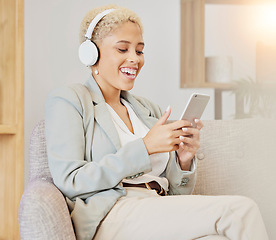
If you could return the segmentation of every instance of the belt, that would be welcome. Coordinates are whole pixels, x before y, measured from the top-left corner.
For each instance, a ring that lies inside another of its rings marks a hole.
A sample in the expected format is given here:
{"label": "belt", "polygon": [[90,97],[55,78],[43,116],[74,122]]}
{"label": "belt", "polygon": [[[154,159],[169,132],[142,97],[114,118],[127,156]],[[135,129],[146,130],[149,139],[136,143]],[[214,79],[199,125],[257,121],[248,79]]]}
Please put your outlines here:
{"label": "belt", "polygon": [[161,185],[159,185],[156,181],[152,181],[147,183],[133,184],[127,183],[123,183],[123,187],[137,187],[146,188],[150,190],[154,190],[156,191],[158,195],[163,196],[167,195],[166,194],[166,191],[163,189]]}

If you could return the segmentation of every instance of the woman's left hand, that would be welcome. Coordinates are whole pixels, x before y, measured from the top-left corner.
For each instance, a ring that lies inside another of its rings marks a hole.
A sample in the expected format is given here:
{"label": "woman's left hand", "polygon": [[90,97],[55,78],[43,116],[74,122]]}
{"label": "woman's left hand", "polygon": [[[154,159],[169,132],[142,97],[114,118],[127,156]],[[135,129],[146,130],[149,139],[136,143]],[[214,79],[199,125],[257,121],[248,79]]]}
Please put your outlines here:
{"label": "woman's left hand", "polygon": [[188,171],[190,168],[191,162],[200,146],[200,130],[202,129],[203,125],[202,121],[198,119],[196,119],[196,127],[194,128],[183,128],[183,135],[179,137],[181,141],[179,145],[179,149],[177,151],[178,158],[181,169],[184,170]]}

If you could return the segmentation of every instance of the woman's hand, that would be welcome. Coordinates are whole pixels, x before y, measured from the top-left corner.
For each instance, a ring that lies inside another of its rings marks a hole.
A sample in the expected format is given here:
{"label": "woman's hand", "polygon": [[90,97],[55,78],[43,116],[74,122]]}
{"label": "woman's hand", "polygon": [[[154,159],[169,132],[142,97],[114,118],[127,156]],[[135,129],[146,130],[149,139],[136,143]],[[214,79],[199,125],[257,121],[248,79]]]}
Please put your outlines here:
{"label": "woman's hand", "polygon": [[179,149],[177,151],[178,158],[179,160],[179,164],[182,170],[186,170],[188,171],[190,169],[191,161],[195,155],[200,146],[200,130],[201,130],[203,126],[202,122],[198,119],[195,120],[196,124],[196,128],[184,128],[182,129],[183,133],[179,138],[180,138],[181,142],[179,145]]}
{"label": "woman's hand", "polygon": [[[185,134],[182,129],[183,128],[187,128],[191,127],[191,123],[189,121],[183,120],[176,121],[172,123],[166,124],[166,122],[169,117],[171,113],[171,111],[170,107],[169,107],[162,116],[157,122],[150,130],[147,134],[143,139],[144,142],[146,147],[149,154],[164,152],[168,152],[178,150],[179,148],[180,143],[184,141],[180,139],[180,136],[183,136]],[[183,155],[183,153],[180,154]]]}

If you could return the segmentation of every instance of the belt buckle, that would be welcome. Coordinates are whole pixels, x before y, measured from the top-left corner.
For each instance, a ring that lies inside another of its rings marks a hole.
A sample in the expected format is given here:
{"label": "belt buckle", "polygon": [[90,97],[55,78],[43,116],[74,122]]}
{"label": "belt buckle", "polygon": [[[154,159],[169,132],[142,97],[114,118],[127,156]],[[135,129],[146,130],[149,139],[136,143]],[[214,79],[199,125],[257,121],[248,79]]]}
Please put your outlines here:
{"label": "belt buckle", "polygon": [[159,183],[158,185],[160,186],[160,190],[159,193],[156,189],[152,189],[149,184],[149,183],[146,182],[145,185],[148,190],[155,190],[158,195],[162,196],[166,195],[166,193],[163,188]]}

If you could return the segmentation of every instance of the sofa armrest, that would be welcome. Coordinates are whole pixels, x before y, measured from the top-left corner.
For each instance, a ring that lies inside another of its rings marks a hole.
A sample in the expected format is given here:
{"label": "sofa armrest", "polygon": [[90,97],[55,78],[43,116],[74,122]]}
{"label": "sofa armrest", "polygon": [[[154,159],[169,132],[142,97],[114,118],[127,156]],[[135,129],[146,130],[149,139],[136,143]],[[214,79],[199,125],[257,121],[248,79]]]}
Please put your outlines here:
{"label": "sofa armrest", "polygon": [[70,240],[76,239],[73,228],[69,212],[65,199],[61,192],[57,189],[53,183],[38,179],[29,183],[27,189],[25,190],[20,202],[19,211],[19,223],[21,239],[23,240],[34,239],[63,239]]}

